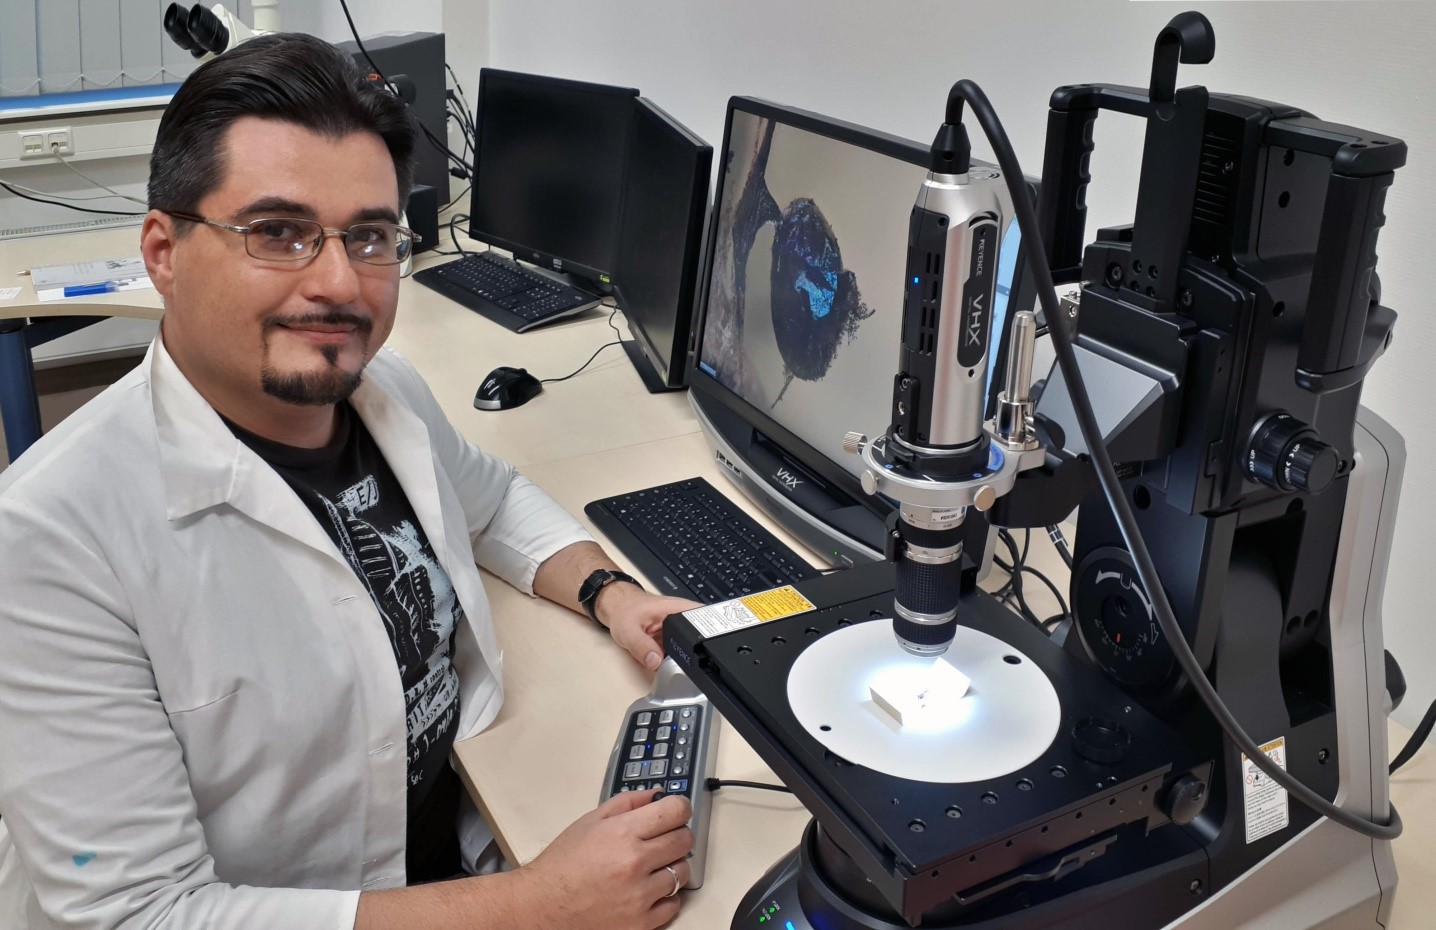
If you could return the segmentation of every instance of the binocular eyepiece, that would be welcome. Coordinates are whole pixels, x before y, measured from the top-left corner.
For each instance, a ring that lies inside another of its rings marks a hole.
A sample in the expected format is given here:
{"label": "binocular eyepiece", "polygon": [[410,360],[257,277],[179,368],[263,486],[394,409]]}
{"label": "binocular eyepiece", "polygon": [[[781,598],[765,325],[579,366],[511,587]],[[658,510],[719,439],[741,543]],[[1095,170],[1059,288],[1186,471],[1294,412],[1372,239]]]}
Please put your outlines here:
{"label": "binocular eyepiece", "polygon": [[177,45],[188,51],[197,59],[209,54],[221,54],[230,46],[230,31],[213,12],[198,4],[187,10],[180,3],[171,3],[164,14],[163,25],[165,31]]}

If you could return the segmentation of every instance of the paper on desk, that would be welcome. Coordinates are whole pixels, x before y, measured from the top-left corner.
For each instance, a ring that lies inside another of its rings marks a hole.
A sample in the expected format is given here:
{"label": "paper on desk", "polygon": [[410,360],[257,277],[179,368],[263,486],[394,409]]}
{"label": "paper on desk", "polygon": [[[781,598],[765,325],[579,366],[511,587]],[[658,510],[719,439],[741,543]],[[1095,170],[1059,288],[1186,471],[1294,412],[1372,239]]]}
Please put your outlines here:
{"label": "paper on desk", "polygon": [[[153,289],[153,284],[146,274],[136,279],[115,282],[117,283],[116,292],[122,292],[147,289]],[[64,292],[66,286],[43,288],[37,288],[36,293],[37,299],[42,302],[58,301],[66,299]],[[81,296],[67,299],[83,299]],[[84,295],[88,296],[105,296],[103,295]]]}
{"label": "paper on desk", "polygon": [[49,289],[135,279],[147,276],[147,270],[142,259],[138,257],[126,257],[52,266],[37,267],[30,270],[32,282],[36,290]]}
{"label": "paper on desk", "polygon": [[12,288],[0,288],[0,300],[12,300],[19,296],[21,288],[16,287]]}

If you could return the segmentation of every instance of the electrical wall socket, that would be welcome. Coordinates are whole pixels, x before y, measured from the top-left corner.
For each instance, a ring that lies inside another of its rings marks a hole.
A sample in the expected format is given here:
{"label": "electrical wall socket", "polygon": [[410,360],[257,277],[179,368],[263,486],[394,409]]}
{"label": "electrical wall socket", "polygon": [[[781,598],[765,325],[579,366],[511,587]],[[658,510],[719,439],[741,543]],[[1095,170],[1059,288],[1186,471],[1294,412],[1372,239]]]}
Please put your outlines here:
{"label": "electrical wall socket", "polygon": [[0,118],[0,178],[6,168],[36,165],[55,160],[51,142],[57,144],[61,157],[74,162],[150,155],[163,109],[163,104],[132,110],[97,111],[92,113],[44,114],[29,118]]}
{"label": "electrical wall socket", "polygon": [[63,155],[74,155],[73,139],[70,127],[47,127],[20,132],[20,160],[48,158],[56,154]]}
{"label": "electrical wall socket", "polygon": [[67,155],[74,154],[71,132],[69,127],[60,127],[62,128],[49,129],[45,131],[45,148],[50,154]]}

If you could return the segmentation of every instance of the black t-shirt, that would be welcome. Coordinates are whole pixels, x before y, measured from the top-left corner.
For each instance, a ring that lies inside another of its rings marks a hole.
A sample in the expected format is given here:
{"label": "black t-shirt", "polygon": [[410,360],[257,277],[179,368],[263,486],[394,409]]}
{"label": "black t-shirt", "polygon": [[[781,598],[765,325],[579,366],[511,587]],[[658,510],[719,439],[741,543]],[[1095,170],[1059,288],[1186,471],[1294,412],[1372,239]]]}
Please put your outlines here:
{"label": "black t-shirt", "polygon": [[321,449],[303,449],[272,442],[226,421],[233,433],[277,471],[305,503],[368,590],[382,618],[392,644],[404,690],[407,721],[408,818],[407,847],[408,880],[410,884],[452,876],[460,871],[456,824],[461,785],[448,762],[459,718],[458,677],[452,666],[452,633],[464,616],[451,581],[435,555],[402,488],[366,427],[348,403],[341,403],[334,440]]}

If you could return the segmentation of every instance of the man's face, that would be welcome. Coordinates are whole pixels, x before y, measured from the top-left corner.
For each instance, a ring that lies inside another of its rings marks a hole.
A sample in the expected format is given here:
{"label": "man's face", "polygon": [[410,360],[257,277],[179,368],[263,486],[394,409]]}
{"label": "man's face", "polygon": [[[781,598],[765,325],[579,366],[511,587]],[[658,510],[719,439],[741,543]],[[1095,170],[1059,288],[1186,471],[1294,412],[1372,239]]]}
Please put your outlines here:
{"label": "man's face", "polygon": [[[163,326],[165,346],[197,389],[227,415],[274,404],[327,405],[346,398],[358,384],[362,370],[392,329],[400,279],[398,265],[376,266],[350,261],[340,239],[326,239],[317,257],[307,262],[280,263],[255,259],[246,252],[245,235],[196,223],[181,237],[166,234],[176,221],[153,213],[145,230],[145,252],[155,284],[167,304]],[[194,211],[205,218],[237,226],[268,217],[312,219],[331,229],[345,229],[359,221],[398,221],[396,174],[391,157],[380,136],[365,132],[330,139],[288,122],[248,117],[236,121],[224,136],[223,180]]]}

